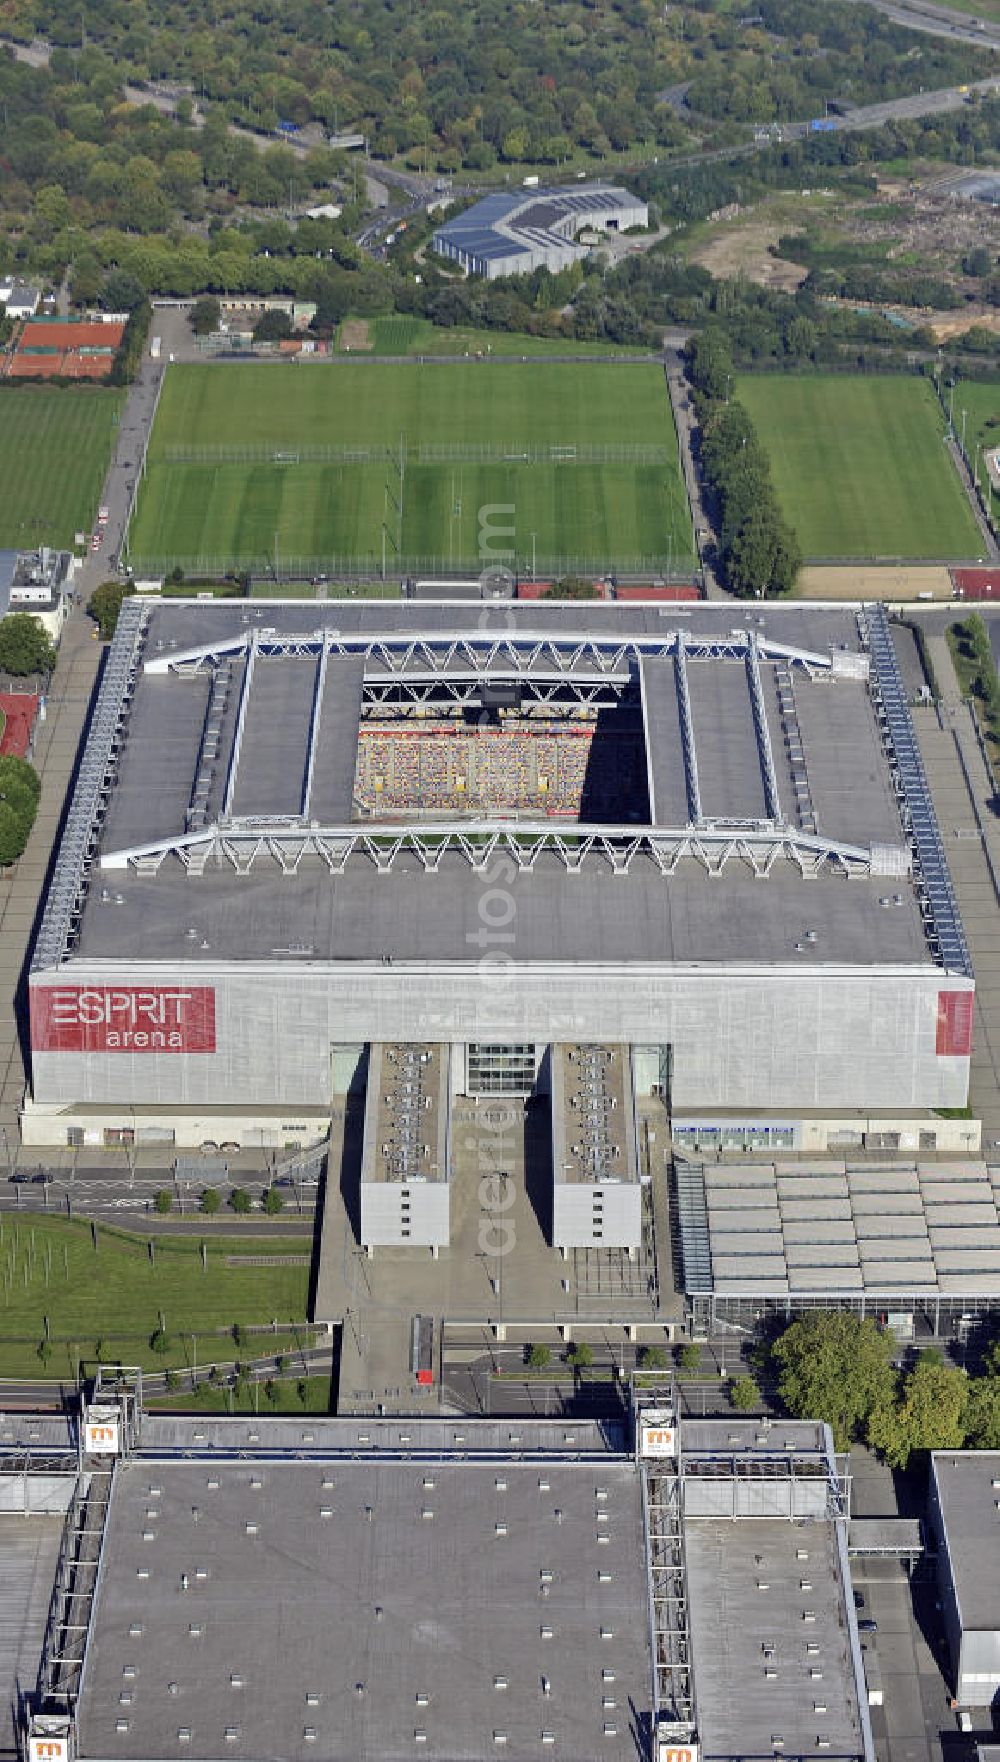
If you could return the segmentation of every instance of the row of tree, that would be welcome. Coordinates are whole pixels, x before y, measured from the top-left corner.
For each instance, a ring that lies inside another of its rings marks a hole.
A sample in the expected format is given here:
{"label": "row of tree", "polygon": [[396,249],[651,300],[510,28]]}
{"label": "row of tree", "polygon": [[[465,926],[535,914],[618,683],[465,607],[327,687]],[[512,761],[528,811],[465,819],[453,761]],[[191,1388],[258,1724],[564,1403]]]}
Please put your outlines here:
{"label": "row of tree", "polygon": [[767,1354],[781,1400],[793,1417],[821,1419],[830,1425],[837,1450],[846,1450],[853,1441],[865,1441],[893,1468],[906,1468],[918,1453],[943,1449],[1000,1449],[1000,1340],[987,1346],[976,1375],[948,1363],[937,1349],[920,1352],[910,1369],[900,1370],[893,1361],[898,1349],[892,1335],[882,1330],[872,1318],[863,1319],[847,1311],[812,1311],[792,1323],[771,1346]]}
{"label": "row of tree", "polygon": [[771,480],[770,464],[746,409],[732,396],[733,360],[723,333],[712,328],[692,340],[686,358],[699,419],[701,471],[712,498],[719,543],[719,563],[727,589],[741,598],[765,597],[790,593],[802,560],[797,537],[780,512]]}

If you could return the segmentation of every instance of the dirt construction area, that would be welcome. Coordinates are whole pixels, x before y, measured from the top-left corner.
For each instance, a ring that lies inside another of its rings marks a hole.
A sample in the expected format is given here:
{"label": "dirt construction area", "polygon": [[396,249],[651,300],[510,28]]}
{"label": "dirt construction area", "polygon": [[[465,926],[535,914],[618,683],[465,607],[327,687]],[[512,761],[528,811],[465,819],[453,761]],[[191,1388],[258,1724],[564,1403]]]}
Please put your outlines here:
{"label": "dirt construction area", "polygon": [[368,351],[373,347],[369,323],[366,319],[345,319],[341,327],[339,347],[346,352]]}
{"label": "dirt construction area", "polygon": [[787,226],[747,220],[733,222],[693,252],[692,260],[709,270],[717,279],[734,279],[741,274],[755,284],[793,293],[805,279],[808,272],[803,266],[772,254],[772,249],[789,230]]}
{"label": "dirt construction area", "polygon": [[798,598],[829,601],[875,600],[913,602],[919,600],[950,601],[954,598],[951,578],[947,568],[940,566],[835,566],[814,565],[803,567],[799,572],[795,593]]}

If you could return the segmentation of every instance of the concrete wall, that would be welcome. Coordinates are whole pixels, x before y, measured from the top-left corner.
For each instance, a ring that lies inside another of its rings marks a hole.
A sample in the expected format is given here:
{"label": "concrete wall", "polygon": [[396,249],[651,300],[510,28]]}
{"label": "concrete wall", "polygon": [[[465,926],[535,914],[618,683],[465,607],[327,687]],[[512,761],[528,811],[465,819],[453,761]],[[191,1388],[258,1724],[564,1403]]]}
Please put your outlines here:
{"label": "concrete wall", "polygon": [[[364,1246],[429,1247],[448,1246],[450,1233],[450,1185],[446,1182],[411,1183],[362,1182],[360,1192],[361,1240]],[[403,1192],[408,1195],[409,1223],[404,1222]],[[410,1233],[404,1236],[404,1227]]]}
{"label": "concrete wall", "polygon": [[478,962],[412,966],[360,962],[350,966],[122,966],[80,962],[32,979],[31,992],[76,985],[209,986],[215,989],[215,1052],[48,1051],[32,1054],[33,1094],[38,1103],[108,1103],[129,1106],[292,1108],[325,1105],[332,1092],[331,1048],[378,1039],[549,1041],[574,1038],[672,1046],[672,1101],[677,1108],[730,1108],[889,1112],[965,1105],[969,1060],[937,1055],[938,990],[973,990],[970,980],[947,979],[930,966],[881,970],[821,969],[807,973],[732,967],[571,967],[542,963],[510,969],[510,984],[484,987]]}
{"label": "concrete wall", "polygon": [[[641,1244],[642,1222],[641,1186],[636,1182],[623,1183],[591,1182],[568,1184],[556,1181],[553,1192],[553,1247],[591,1247],[636,1248]],[[601,1225],[600,1236],[594,1234],[595,1200],[600,1201],[596,1213]]]}

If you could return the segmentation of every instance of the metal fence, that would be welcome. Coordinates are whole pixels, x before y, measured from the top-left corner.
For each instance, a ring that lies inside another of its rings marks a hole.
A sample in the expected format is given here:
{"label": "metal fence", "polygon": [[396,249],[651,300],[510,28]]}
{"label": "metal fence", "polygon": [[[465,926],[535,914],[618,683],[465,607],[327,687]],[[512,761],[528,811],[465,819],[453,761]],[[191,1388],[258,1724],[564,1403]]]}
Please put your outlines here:
{"label": "metal fence", "polygon": [[[291,582],[354,582],[412,576],[439,578],[478,576],[488,564],[476,554],[392,555],[384,572],[376,554],[281,555],[277,571],[269,559],[260,555],[145,555],[132,552],[129,559],[136,577],[163,580],[179,567],[189,581],[214,581],[240,573],[279,584]],[[545,554],[537,550],[533,565],[530,551],[491,555],[488,566],[502,564],[512,569],[523,581],[548,580],[569,576],[599,579],[613,574],[651,582],[692,583],[698,579],[697,563],[691,554],[629,556],[620,554],[563,555]]]}
{"label": "metal fence", "polygon": [[491,441],[480,443],[424,443],[409,448],[389,445],[355,446],[292,443],[281,447],[270,444],[238,445],[173,445],[166,448],[162,458],[169,464],[237,465],[244,464],[306,465],[321,464],[337,466],[403,464],[419,466],[496,464],[611,465],[677,467],[676,451],[666,446],[654,444],[573,444]]}

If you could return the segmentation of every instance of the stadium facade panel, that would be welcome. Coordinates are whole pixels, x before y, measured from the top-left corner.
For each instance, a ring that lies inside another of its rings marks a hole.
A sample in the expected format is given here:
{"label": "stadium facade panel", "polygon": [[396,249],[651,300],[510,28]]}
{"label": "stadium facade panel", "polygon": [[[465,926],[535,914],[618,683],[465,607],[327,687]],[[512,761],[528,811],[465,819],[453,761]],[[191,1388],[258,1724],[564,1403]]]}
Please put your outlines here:
{"label": "stadium facade panel", "polygon": [[556,1042],[614,1042],[633,1048],[637,1094],[665,1084],[678,1109],[907,1111],[966,1103],[974,979],[881,610],[770,609],[738,617],[731,608],[413,606],[128,604],[110,657],[35,950],[30,978],[32,1078],[24,1135],[39,1144],[126,1127],[137,1110],[182,1141],[211,1108],[244,1116],[248,1143],[285,1142],[289,1109],[321,1111],[346,1090],[363,1048],[373,1042],[425,1042],[450,1047],[451,1093],[472,1093],[471,1045],[543,1050]]}

